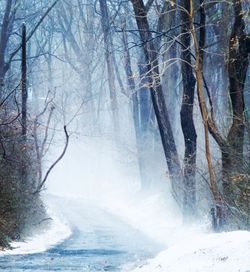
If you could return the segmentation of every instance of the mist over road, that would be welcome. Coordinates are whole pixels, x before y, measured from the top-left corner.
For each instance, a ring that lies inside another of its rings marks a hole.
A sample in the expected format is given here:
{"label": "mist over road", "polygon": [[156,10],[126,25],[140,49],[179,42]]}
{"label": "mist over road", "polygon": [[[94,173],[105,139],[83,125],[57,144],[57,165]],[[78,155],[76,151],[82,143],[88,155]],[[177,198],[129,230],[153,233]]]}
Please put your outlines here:
{"label": "mist over road", "polygon": [[48,200],[60,211],[62,215],[68,222],[72,231],[72,235],[62,243],[50,248],[44,252],[35,254],[15,255],[7,255],[0,258],[0,270],[3,271],[90,271],[122,271],[122,267],[132,263],[138,265],[144,260],[157,254],[161,248],[151,240],[115,216],[107,212],[101,208],[87,201],[79,199],[59,198],[51,195]]}

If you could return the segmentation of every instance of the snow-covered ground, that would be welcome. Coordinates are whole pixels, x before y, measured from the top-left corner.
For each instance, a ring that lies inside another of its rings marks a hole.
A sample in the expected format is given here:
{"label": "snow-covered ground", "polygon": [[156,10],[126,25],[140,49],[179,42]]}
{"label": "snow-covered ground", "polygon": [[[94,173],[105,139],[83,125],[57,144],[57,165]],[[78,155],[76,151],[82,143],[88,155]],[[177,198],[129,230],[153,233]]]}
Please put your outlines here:
{"label": "snow-covered ground", "polygon": [[16,255],[23,254],[30,254],[43,252],[49,249],[49,248],[58,244],[67,238],[71,235],[71,230],[65,220],[59,213],[55,213],[55,209],[51,205],[50,203],[46,202],[48,216],[52,219],[50,225],[48,229],[44,229],[43,232],[37,234],[31,237],[26,238],[24,242],[14,242],[10,245],[13,247],[13,250],[7,250],[0,253],[0,256],[8,254]]}
{"label": "snow-covered ground", "polygon": [[[108,200],[104,205],[107,210],[118,215],[125,221],[161,245],[166,249],[153,259],[149,260],[139,267],[135,268],[133,264],[129,264],[124,267],[123,272],[223,272],[250,272],[250,232],[246,231],[240,231],[217,233],[212,233],[209,221],[190,225],[184,225],[177,207],[171,198],[166,199],[166,194],[157,193],[146,196],[135,195],[132,197],[121,196],[116,201],[112,200],[109,204]],[[116,202],[116,206],[111,204]]]}
{"label": "snow-covered ground", "polygon": [[[70,150],[67,154],[64,160],[53,173],[54,178],[50,184],[50,191],[56,191],[63,196],[65,193],[89,199],[97,203],[110,213],[114,214],[120,218],[125,222],[141,232],[166,249],[152,260],[150,260],[141,267],[135,268],[133,264],[128,264],[123,270],[129,272],[133,271],[136,272],[174,272],[217,272],[221,271],[230,272],[243,272],[250,271],[250,232],[237,232],[214,234],[208,232],[209,228],[209,222],[205,222],[192,226],[184,226],[177,205],[168,192],[168,187],[163,190],[160,189],[147,195],[143,195],[136,193],[135,182],[138,178],[131,169],[131,165],[128,167],[119,165],[117,159],[112,152],[112,148],[106,143],[101,143],[98,147],[99,152],[96,152],[98,142],[91,143],[86,140],[87,144],[78,142],[71,145]],[[87,159],[83,162],[82,154]],[[65,190],[61,184],[67,186]],[[59,187],[62,192],[58,192]]]}
{"label": "snow-covered ground", "polygon": [[[148,194],[138,193],[138,183],[134,182],[138,179],[130,167],[121,167],[111,150],[106,144],[100,144],[98,155],[95,151],[97,143],[91,143],[73,144],[70,148],[71,152],[68,152],[64,160],[60,163],[51,176],[48,185],[49,193],[56,193],[61,197],[80,199],[98,204],[102,209],[115,216],[143,234],[159,245],[163,251],[156,257],[145,262],[139,267],[135,267],[135,264],[128,264],[124,267],[124,271],[129,272],[222,272],[250,272],[250,232],[239,231],[226,233],[209,233],[209,222],[205,222],[191,226],[183,225],[181,215],[175,202],[168,191],[168,185]],[[54,220],[50,229],[23,243],[14,244],[17,248],[10,253],[13,254],[41,252],[62,241],[71,234],[70,228],[65,223],[60,215],[60,209],[65,209],[60,204],[57,208],[56,202],[49,207],[50,215]],[[82,153],[86,159],[82,162]],[[51,210],[58,212],[51,215]]]}
{"label": "snow-covered ground", "polygon": [[180,240],[161,253],[155,258],[149,261],[141,267],[136,268],[133,272],[223,272],[221,271],[230,272],[250,272],[250,232],[244,231],[237,231],[233,232],[223,233],[214,234],[216,233],[192,235],[182,240]]}

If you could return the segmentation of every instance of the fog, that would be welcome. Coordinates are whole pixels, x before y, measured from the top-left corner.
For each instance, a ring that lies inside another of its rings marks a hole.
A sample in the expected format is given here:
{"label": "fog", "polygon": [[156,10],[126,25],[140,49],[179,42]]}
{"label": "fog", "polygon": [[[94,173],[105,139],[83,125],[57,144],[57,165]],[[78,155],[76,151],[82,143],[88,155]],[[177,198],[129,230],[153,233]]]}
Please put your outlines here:
{"label": "fog", "polygon": [[[143,269],[145,262],[149,265],[145,269],[151,272],[161,270],[161,265],[168,267],[164,255],[176,267],[179,251],[193,255],[207,247],[204,254],[210,258],[212,267],[218,260],[226,262],[228,256],[213,256],[217,236],[208,233],[234,230],[249,229],[250,126],[249,117],[249,26],[247,16],[249,5],[246,1],[156,1],[132,0],[128,1],[92,0],[7,0],[0,3],[0,250],[8,249],[0,260],[0,266],[11,271],[42,269],[69,271],[132,271],[137,267]],[[225,243],[235,243],[237,235],[221,235],[218,241],[222,241],[221,251],[227,253]],[[148,259],[155,256],[163,251],[152,263]],[[238,233],[241,240],[249,234]],[[185,256],[180,264],[185,267]],[[192,247],[192,239],[197,242]]]}
{"label": "fog", "polygon": [[[73,136],[66,154],[62,160],[55,168],[49,178],[44,195],[49,195],[49,203],[54,196],[60,198],[71,199],[82,202],[82,209],[84,214],[86,202],[93,203],[108,212],[119,218],[128,224],[141,231],[157,242],[165,244],[174,240],[173,231],[174,229],[177,235],[177,227],[180,231],[184,231],[180,209],[171,195],[171,188],[169,180],[167,180],[165,170],[160,173],[154,172],[155,179],[159,179],[157,183],[146,191],[141,188],[140,176],[137,162],[134,155],[120,147],[118,148],[115,143],[104,137],[91,137],[87,136],[79,137]],[[62,212],[71,207],[61,206],[60,201],[59,206],[55,209]],[[55,208],[56,202],[52,200]],[[57,154],[55,150],[52,154]]]}

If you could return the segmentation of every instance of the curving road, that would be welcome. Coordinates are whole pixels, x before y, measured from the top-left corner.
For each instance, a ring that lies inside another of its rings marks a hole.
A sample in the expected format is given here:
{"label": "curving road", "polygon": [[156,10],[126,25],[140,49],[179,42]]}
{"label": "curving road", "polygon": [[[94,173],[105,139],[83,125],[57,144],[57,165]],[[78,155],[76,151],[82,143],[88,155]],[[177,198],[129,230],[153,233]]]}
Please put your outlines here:
{"label": "curving road", "polygon": [[41,253],[22,255],[7,255],[0,257],[0,271],[8,271],[12,272],[21,271],[62,271],[66,272],[71,271],[120,271],[129,264],[138,265],[146,259],[155,255],[159,252],[161,248],[138,231],[116,217],[108,213],[100,207],[81,200],[54,199],[53,200],[63,213],[63,216],[68,219],[74,234],[62,243]]}

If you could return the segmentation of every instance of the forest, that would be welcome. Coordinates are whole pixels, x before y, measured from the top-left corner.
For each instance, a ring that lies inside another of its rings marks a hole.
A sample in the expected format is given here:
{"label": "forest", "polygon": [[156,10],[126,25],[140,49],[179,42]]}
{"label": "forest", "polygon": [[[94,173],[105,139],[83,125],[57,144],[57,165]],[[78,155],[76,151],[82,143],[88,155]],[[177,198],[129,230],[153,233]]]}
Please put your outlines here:
{"label": "forest", "polygon": [[[43,198],[53,172],[70,152],[70,143],[88,137],[97,142],[102,138],[109,142],[122,160],[130,165],[128,172],[136,170],[138,175],[138,190],[142,195],[157,190],[165,192],[168,188],[170,193],[165,193],[166,202],[171,196],[180,211],[183,225],[206,221],[213,232],[250,230],[250,71],[249,67],[250,45],[250,4],[248,0],[62,0],[1,0],[0,5],[0,250],[11,249],[13,241],[20,241],[47,228],[50,221]],[[81,172],[88,171],[83,159],[81,166]],[[82,154],[86,159],[90,154]]]}

